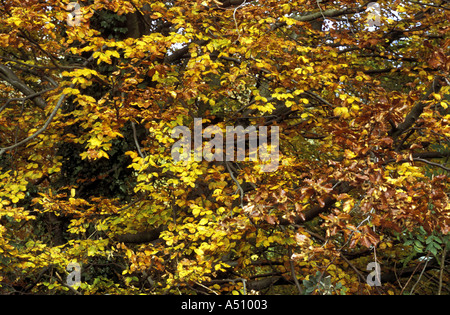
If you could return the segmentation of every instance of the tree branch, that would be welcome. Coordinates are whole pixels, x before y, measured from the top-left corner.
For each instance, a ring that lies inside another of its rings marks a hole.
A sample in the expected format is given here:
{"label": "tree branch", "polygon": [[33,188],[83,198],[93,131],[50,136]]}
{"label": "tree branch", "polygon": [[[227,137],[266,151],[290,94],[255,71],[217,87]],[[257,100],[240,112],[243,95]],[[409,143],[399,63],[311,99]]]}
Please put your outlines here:
{"label": "tree branch", "polygon": [[403,122],[399,124],[396,128],[392,128],[389,133],[394,140],[398,138],[401,134],[414,125],[415,122],[423,112],[423,111],[427,104],[425,101],[429,98],[432,93],[438,93],[443,85],[441,82],[445,79],[442,76],[436,75],[430,87],[427,92],[415,106],[411,110],[406,116]]}
{"label": "tree branch", "polygon": [[[329,210],[335,203],[336,199],[331,196],[329,196],[324,199],[323,206],[321,206],[318,204],[314,206],[308,210],[301,213],[302,214],[297,216],[292,220],[294,221],[283,218],[279,218],[279,225],[287,225],[298,224],[310,221],[316,217],[320,214],[325,212]],[[336,186],[336,191],[340,194],[349,192],[352,188],[348,183],[343,182],[339,182]]]}
{"label": "tree branch", "polygon": [[153,230],[135,233],[131,233],[120,235],[116,238],[119,242],[130,243],[149,243],[158,239],[160,235],[160,233],[164,230],[164,226],[160,226],[160,227],[153,229]]}
{"label": "tree branch", "polygon": [[419,161],[427,164],[430,165],[442,168],[443,169],[448,172],[450,172],[450,168],[448,168],[441,164],[433,162],[420,158],[413,158],[413,161]]}
{"label": "tree branch", "polygon": [[[371,2],[377,2],[375,1],[369,1],[360,6],[354,9],[349,8],[341,9],[331,9],[317,12],[301,16],[296,16],[292,18],[296,20],[303,22],[310,22],[317,19],[322,18],[327,18],[340,16],[342,15],[358,13],[366,10],[367,5]],[[271,29],[272,31],[287,25],[286,22],[277,22],[271,25]]]}
{"label": "tree branch", "polygon": [[10,84],[15,88],[21,92],[26,96],[31,98],[35,105],[41,109],[44,110],[47,104],[40,96],[41,93],[37,93],[23,82],[24,81],[20,80],[14,72],[6,66],[0,63],[0,78],[4,80]]}
{"label": "tree branch", "polygon": [[294,262],[292,259],[292,251],[290,247],[290,246],[288,247],[289,263],[291,272],[291,276],[293,279],[296,286],[298,290],[300,295],[304,295],[304,291],[301,287],[296,275],[295,270]]}
{"label": "tree branch", "polygon": [[180,59],[187,53],[189,52],[189,46],[190,48],[191,44],[195,44],[201,46],[205,45],[208,41],[209,40],[197,40],[199,41],[194,41],[179,49],[173,52],[172,54],[168,55],[164,58],[164,62],[167,63],[171,63]]}
{"label": "tree branch", "polygon": [[[422,271],[422,269],[429,270],[438,268],[440,269],[439,263],[438,263],[436,258],[434,257],[429,260],[429,261],[427,265],[425,265],[421,266],[422,262],[421,262],[416,266],[414,266],[402,269],[398,271],[395,270],[383,273],[381,275],[380,279],[382,283],[387,282],[393,282],[397,281],[397,278],[410,276],[419,271]],[[446,252],[446,257],[448,257],[450,253]]]}
{"label": "tree branch", "polygon": [[[42,127],[33,134],[19,142],[15,143],[16,144],[7,147],[1,148],[0,149],[0,156],[4,154],[7,151],[11,150],[32,140],[46,130],[57,113],[62,104],[63,101],[66,95],[67,94],[62,94],[59,99],[55,107],[45,123]],[[73,85],[72,83],[71,88],[73,88],[74,84]]]}
{"label": "tree branch", "polygon": [[[419,158],[420,159],[438,159],[443,158],[450,157],[450,151],[446,151],[444,152],[426,152],[412,153],[412,158],[415,159]],[[396,162],[402,163],[412,161],[409,159],[402,159],[398,161],[396,159],[392,158],[387,160],[382,164],[386,164]]]}
{"label": "tree branch", "polygon": [[131,123],[133,134],[133,138],[139,155],[143,160],[145,157],[142,152],[140,147],[139,142],[137,138],[137,133],[136,129],[135,124],[136,123],[132,122]]}
{"label": "tree branch", "polygon": [[6,108],[8,104],[15,101],[19,101],[23,102],[29,99],[34,98],[43,94],[44,93],[48,92],[55,89],[57,87],[53,87],[51,88],[45,89],[41,91],[29,95],[22,98],[10,98],[6,100],[5,104],[1,107],[0,108],[0,113]]}
{"label": "tree branch", "polygon": [[[33,134],[30,136],[10,146],[2,148],[0,148],[0,156],[1,156],[7,151],[11,150],[32,140],[46,130],[56,115],[64,100],[66,96],[66,94],[61,94],[60,98],[58,100],[56,105],[47,120],[42,127]],[[95,51],[83,64],[84,68],[89,62],[93,60]],[[75,85],[73,82],[70,86],[72,89]],[[2,70],[2,66],[1,64],[0,66],[0,70]],[[3,66],[5,69],[6,67]]]}

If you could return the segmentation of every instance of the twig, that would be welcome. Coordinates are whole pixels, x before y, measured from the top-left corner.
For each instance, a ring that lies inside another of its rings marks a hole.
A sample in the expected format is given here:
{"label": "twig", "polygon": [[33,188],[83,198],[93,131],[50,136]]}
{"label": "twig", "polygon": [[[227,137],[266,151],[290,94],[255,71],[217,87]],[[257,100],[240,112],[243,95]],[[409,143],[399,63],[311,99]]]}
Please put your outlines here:
{"label": "twig", "polygon": [[298,280],[296,276],[294,262],[293,264],[292,255],[292,251],[290,247],[288,247],[289,262],[291,273],[291,275],[298,290],[300,295],[302,295],[304,294],[304,290],[302,289]]}
{"label": "twig", "polygon": [[0,79],[5,80],[15,88],[27,96],[34,95],[32,99],[36,106],[42,109],[45,109],[47,103],[40,97],[40,93],[38,94],[21,80],[11,69],[4,65],[0,63]]}
{"label": "twig", "polygon": [[450,10],[450,8],[445,7],[441,5],[437,5],[433,4],[424,3],[417,1],[407,0],[407,2],[418,4],[423,6],[427,6],[434,7],[446,10]]}
{"label": "twig", "polygon": [[320,5],[320,1],[318,0],[316,0],[316,3],[324,20],[326,19],[326,18]]}
{"label": "twig", "polygon": [[144,159],[145,158],[140,148],[139,142],[138,142],[136,129],[135,124],[134,122],[131,122],[131,124],[133,132],[133,136],[134,140],[138,153],[140,156],[140,157]]}
{"label": "twig", "polygon": [[34,98],[41,95],[42,94],[53,90],[57,87],[53,87],[51,88],[45,89],[41,91],[28,95],[22,98],[9,98],[5,103],[0,109],[0,113],[4,112],[3,111],[10,102],[17,101],[22,101],[22,103],[26,100]]}
{"label": "twig", "polygon": [[[235,116],[257,102],[256,100],[253,100],[251,101],[234,112],[233,113],[225,122],[225,124],[232,120],[236,118]],[[267,103],[274,101],[277,98],[273,97],[269,97],[268,99],[267,97]]]}
{"label": "twig", "polygon": [[229,173],[232,179],[233,179],[237,186],[240,192],[240,207],[243,208],[243,202],[244,192],[241,186],[237,180],[234,176],[232,171],[229,166],[228,161],[225,161],[226,166]]}
{"label": "twig", "polygon": [[325,104],[333,108],[336,106],[332,104],[325,99],[320,96],[317,94],[313,92],[309,91],[305,91],[305,93],[313,97],[314,98],[315,98]]}
{"label": "twig", "polygon": [[362,281],[366,280],[365,279],[364,275],[356,268],[357,267],[352,264],[354,263],[351,263],[349,259],[348,259],[342,254],[341,253],[340,258],[341,258],[355,271],[361,280]]}
{"label": "twig", "polygon": [[425,258],[426,260],[425,264],[420,274],[418,279],[412,288],[410,292],[410,295],[412,295],[417,285],[420,281],[422,276],[426,269],[426,267],[429,261],[428,256],[429,256],[429,252]]}
{"label": "twig", "polygon": [[[309,22],[319,18],[337,17],[343,15],[358,13],[366,10],[367,5],[373,0],[371,0],[356,8],[331,9],[320,12],[316,12],[305,15],[297,16],[293,16],[292,18],[298,21]],[[276,22],[271,25],[271,32],[279,28],[287,25],[286,22]]]}
{"label": "twig", "polygon": [[448,172],[450,171],[450,168],[448,168],[441,164],[433,162],[420,158],[413,158],[413,161],[418,161],[423,162],[430,165],[442,168],[443,169]]}
{"label": "twig", "polygon": [[55,272],[56,276],[57,276],[58,280],[60,283],[61,284],[66,287],[75,294],[78,295],[82,295],[82,293],[81,293],[71,286],[65,283],[61,277],[58,272]]}
{"label": "twig", "polygon": [[[422,263],[421,261],[420,261],[413,271],[410,277],[406,283],[401,291],[400,295],[401,293],[401,296],[408,285],[410,281],[418,269],[419,267]],[[428,259],[429,253],[428,253],[425,259],[427,260],[428,263]]]}
{"label": "twig", "polygon": [[439,282],[438,292],[437,295],[441,295],[442,288],[443,284],[443,275],[445,262],[446,252],[447,246],[445,245],[443,250],[442,255],[440,267]]}
{"label": "twig", "polygon": [[215,295],[219,295],[217,292],[198,282],[196,281],[194,281],[196,284],[204,288],[209,291],[213,292]]}
{"label": "twig", "polygon": [[242,6],[246,4],[246,0],[244,0],[244,2],[242,3],[234,9],[233,16],[233,17],[235,24],[236,29],[238,34],[238,39],[237,37],[236,42],[239,40],[241,35],[239,29],[236,19],[236,16],[235,16],[238,9],[242,7]]}

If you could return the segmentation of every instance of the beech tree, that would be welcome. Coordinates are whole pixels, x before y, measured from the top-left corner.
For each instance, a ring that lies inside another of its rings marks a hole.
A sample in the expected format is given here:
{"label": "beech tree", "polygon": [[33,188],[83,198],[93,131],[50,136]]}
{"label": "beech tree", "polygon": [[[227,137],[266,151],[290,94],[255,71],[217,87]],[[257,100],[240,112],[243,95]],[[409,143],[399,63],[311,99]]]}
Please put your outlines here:
{"label": "beech tree", "polygon": [[[69,4],[69,0],[5,0],[0,3],[0,286],[1,294],[379,294],[448,294],[450,129],[449,56],[449,1],[375,1],[207,0],[203,1],[89,0]],[[176,140],[170,133],[176,126],[185,126],[193,132],[195,118],[202,118],[203,128],[214,125],[225,132],[227,126],[279,127],[279,165],[275,171],[262,172],[260,163],[250,160],[205,160],[174,161],[170,152]],[[69,264],[81,265],[81,283],[67,282]]]}

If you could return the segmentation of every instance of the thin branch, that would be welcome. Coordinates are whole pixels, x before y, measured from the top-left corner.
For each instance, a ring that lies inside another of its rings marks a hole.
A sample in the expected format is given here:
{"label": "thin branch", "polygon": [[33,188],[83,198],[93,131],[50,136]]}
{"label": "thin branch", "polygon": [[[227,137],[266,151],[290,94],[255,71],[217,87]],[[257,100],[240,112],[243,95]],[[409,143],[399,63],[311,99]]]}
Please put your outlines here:
{"label": "thin branch", "polygon": [[165,226],[158,226],[160,227],[147,231],[146,231],[135,233],[131,233],[119,235],[117,237],[117,241],[127,243],[149,243],[158,240],[162,231],[165,229]]}
{"label": "thin branch", "polygon": [[428,253],[425,259],[426,259],[426,260],[425,264],[419,276],[419,277],[414,285],[411,290],[409,294],[412,295],[416,287],[420,281],[422,277],[424,272],[425,272],[427,265],[429,261],[428,257],[429,255]]}
{"label": "thin branch", "polygon": [[438,293],[436,294],[441,295],[443,283],[443,275],[445,262],[447,246],[445,245],[443,250],[442,255],[440,266],[439,280]]}
{"label": "thin branch", "polygon": [[[429,151],[431,152],[426,152],[412,153],[413,160],[418,158],[421,159],[440,159],[450,157],[450,151],[439,152],[435,152]],[[405,158],[400,160],[396,160],[395,158],[391,158],[383,162],[383,166],[384,165],[391,163],[399,163],[410,162],[411,160],[407,158]]]}
{"label": "thin branch", "polygon": [[416,121],[422,113],[427,104],[426,100],[427,100],[432,93],[439,93],[442,86],[441,80],[443,80],[442,76],[437,75],[434,78],[430,86],[430,87],[426,93],[416,105],[414,105],[410,112],[406,116],[403,122],[399,124],[396,128],[392,128],[389,133],[393,139],[397,139],[400,135],[413,126]]}
{"label": "thin branch", "polygon": [[29,36],[23,29],[19,29],[19,30],[23,37],[33,44],[43,53],[49,57],[53,65],[59,69],[61,69],[60,65],[58,63],[58,59],[54,56],[47,50],[42,47],[41,46],[41,45]]}
{"label": "thin branch", "polygon": [[[1,156],[7,151],[11,150],[28,142],[32,140],[38,136],[46,130],[56,115],[64,100],[67,94],[63,93],[58,100],[58,101],[56,105],[45,123],[42,127],[33,134],[30,136],[8,147],[0,148],[0,156]],[[84,63],[83,66],[84,67],[91,61],[93,60],[95,51]],[[73,82],[70,86],[70,88],[74,88],[75,84]]]}
{"label": "thin branch", "polygon": [[27,96],[34,95],[32,98],[35,105],[44,110],[47,104],[40,96],[40,93],[38,94],[21,80],[17,76],[13,71],[6,66],[0,63],[0,79],[4,80],[10,84],[15,88]]}
{"label": "thin branch", "polygon": [[433,162],[420,158],[413,158],[413,161],[418,161],[426,163],[426,164],[442,168],[443,169],[448,172],[450,172],[450,168],[444,166],[444,165],[437,163]]}
{"label": "thin branch", "polygon": [[[257,102],[258,101],[254,100],[243,106],[234,112],[231,116],[226,122],[225,120],[225,124],[234,119],[237,114],[243,111],[249,107]],[[277,98],[272,97],[268,97],[270,98],[267,98],[267,103],[274,101]]]}
{"label": "thin branch", "polygon": [[233,13],[233,17],[235,24],[236,30],[238,34],[238,39],[237,37],[236,42],[240,39],[241,34],[240,33],[238,23],[237,25],[236,14],[237,10],[246,4],[246,0],[244,0],[240,5],[235,8]]}
{"label": "thin branch", "polygon": [[292,259],[292,251],[290,247],[288,247],[289,263],[290,267],[291,275],[298,290],[300,295],[302,295],[304,294],[304,290],[302,289],[298,280],[295,272],[295,268],[294,263]]}
{"label": "thin branch", "polygon": [[349,262],[351,261],[344,256],[346,255],[341,254],[340,257],[341,258],[356,272],[361,281],[364,281],[365,279],[364,275],[353,265],[353,263]]}
{"label": "thin branch", "polygon": [[[414,275],[415,275],[416,272],[422,263],[421,260],[414,269],[411,274],[409,278],[403,288],[401,292],[402,295],[404,291]],[[425,259],[427,260],[427,264],[428,263],[428,259],[429,253],[428,253]],[[424,267],[423,269],[425,269]],[[420,278],[419,279],[420,281]]]}
{"label": "thin branch", "polygon": [[317,94],[311,91],[305,91],[305,93],[309,95],[323,103],[333,108],[336,106],[332,104],[325,99],[320,96]]}
{"label": "thin branch", "polygon": [[[341,16],[342,15],[358,13],[366,10],[367,5],[374,1],[369,1],[354,9],[349,8],[339,9],[331,9],[323,11],[313,13],[306,15],[298,16],[294,16],[293,19],[303,22],[309,22],[315,20],[319,18],[325,18]],[[271,25],[271,30],[273,31],[279,28],[287,25],[286,22],[277,22]]]}
{"label": "thin branch", "polygon": [[8,104],[15,101],[21,101],[22,103],[26,100],[31,99],[38,96],[42,95],[42,94],[53,90],[57,87],[52,87],[32,94],[25,96],[27,97],[19,98],[12,98],[8,99],[2,107],[0,107],[0,114],[1,114]]}
{"label": "thin branch", "polygon": [[244,192],[241,186],[237,180],[234,176],[232,171],[229,166],[228,161],[225,161],[226,166],[229,173],[232,179],[233,179],[237,186],[240,192],[240,207],[243,208],[243,202]]}
{"label": "thin branch", "polygon": [[[4,154],[7,151],[11,150],[32,140],[35,138],[47,129],[53,119],[56,115],[58,111],[61,106],[66,95],[67,94],[62,94],[59,99],[55,107],[47,120],[43,126],[37,131],[32,135],[15,144],[8,147],[1,148],[0,151],[0,156]],[[73,84],[69,87],[73,88],[75,84]]]}
{"label": "thin branch", "polygon": [[192,41],[192,42],[187,44],[183,47],[173,52],[172,54],[168,55],[164,58],[164,62],[167,63],[171,63],[176,61],[182,58],[183,56],[184,55],[188,53],[191,45],[194,44],[198,45],[199,46],[204,46],[207,42],[208,44],[209,40],[197,40],[196,41]]}
{"label": "thin branch", "polygon": [[216,295],[219,295],[217,292],[198,282],[196,281],[194,281],[196,284],[213,293]]}
{"label": "thin branch", "polygon": [[140,156],[140,157],[144,159],[145,158],[142,152],[137,138],[137,134],[135,124],[134,122],[131,122],[131,124],[133,132],[133,136],[134,140],[138,153]]}
{"label": "thin branch", "polygon": [[434,7],[446,10],[450,10],[450,8],[445,7],[441,5],[437,5],[433,4],[423,3],[418,1],[406,0],[408,2],[418,4],[422,6],[427,6]]}
{"label": "thin branch", "polygon": [[64,282],[62,278],[61,277],[58,272],[55,272],[56,276],[57,276],[58,280],[60,283],[61,284],[66,287],[72,292],[77,295],[82,295],[82,293],[81,293],[71,286]]}

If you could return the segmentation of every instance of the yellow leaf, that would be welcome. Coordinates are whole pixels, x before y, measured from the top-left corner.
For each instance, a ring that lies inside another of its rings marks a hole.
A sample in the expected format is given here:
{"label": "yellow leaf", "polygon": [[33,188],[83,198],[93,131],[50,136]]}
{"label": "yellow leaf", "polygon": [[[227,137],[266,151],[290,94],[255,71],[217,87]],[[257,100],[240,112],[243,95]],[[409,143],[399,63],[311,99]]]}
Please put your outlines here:
{"label": "yellow leaf", "polygon": [[334,115],[337,116],[341,116],[343,118],[347,118],[351,115],[348,113],[348,109],[345,107],[336,107],[333,111]]}
{"label": "yellow leaf", "polygon": [[294,102],[288,100],[288,101],[285,102],[285,105],[288,107],[290,107],[296,103]]}
{"label": "yellow leaf", "polygon": [[286,23],[288,26],[292,25],[296,23],[296,20],[295,20],[291,18],[286,18]]}
{"label": "yellow leaf", "polygon": [[360,110],[360,107],[358,105],[354,104],[352,104],[351,109],[353,112],[356,112]]}
{"label": "yellow leaf", "polygon": [[101,145],[102,143],[103,142],[96,137],[94,137],[92,138],[87,142],[91,143],[91,146],[97,147]]}
{"label": "yellow leaf", "polygon": [[199,248],[195,248],[197,249],[194,249],[195,253],[200,256],[203,256],[204,254],[203,250]]}
{"label": "yellow leaf", "polygon": [[192,212],[194,216],[198,216],[200,214],[200,210],[202,210],[198,207],[197,207],[193,209]]}
{"label": "yellow leaf", "polygon": [[436,93],[432,93],[432,96],[438,101],[439,101],[443,98],[442,97],[441,95]]}
{"label": "yellow leaf", "polygon": [[63,91],[63,94],[71,94],[76,95],[80,94],[80,91],[77,89],[73,89],[69,87],[67,89],[66,87]]}
{"label": "yellow leaf", "polygon": [[114,50],[109,50],[107,51],[106,52],[106,56],[109,56],[107,57],[112,56],[118,58],[120,58],[120,56],[118,52]]}

